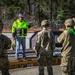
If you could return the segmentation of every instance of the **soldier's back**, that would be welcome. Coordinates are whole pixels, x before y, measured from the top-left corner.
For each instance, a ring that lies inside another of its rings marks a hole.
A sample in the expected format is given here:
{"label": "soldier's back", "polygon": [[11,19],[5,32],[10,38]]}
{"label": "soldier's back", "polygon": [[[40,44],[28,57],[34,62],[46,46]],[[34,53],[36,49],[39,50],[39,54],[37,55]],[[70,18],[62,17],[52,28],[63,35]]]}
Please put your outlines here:
{"label": "soldier's back", "polygon": [[51,52],[52,49],[51,48],[51,42],[53,38],[52,32],[49,30],[42,30],[42,31],[38,33],[38,37],[39,35],[41,39],[41,43],[40,52],[41,50],[44,51],[42,50],[49,51]]}

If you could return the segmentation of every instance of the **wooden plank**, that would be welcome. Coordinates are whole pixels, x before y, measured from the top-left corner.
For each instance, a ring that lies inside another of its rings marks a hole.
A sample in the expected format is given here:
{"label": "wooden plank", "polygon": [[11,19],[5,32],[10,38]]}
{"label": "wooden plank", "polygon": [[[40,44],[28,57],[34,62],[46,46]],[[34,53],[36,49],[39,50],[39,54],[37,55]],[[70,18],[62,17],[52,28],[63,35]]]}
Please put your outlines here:
{"label": "wooden plank", "polygon": [[[23,59],[18,60],[14,60],[10,61],[10,69],[19,68],[31,66],[38,66],[37,62],[37,58],[32,58],[34,59],[21,60]],[[53,57],[53,65],[59,65],[61,61],[61,57]]]}

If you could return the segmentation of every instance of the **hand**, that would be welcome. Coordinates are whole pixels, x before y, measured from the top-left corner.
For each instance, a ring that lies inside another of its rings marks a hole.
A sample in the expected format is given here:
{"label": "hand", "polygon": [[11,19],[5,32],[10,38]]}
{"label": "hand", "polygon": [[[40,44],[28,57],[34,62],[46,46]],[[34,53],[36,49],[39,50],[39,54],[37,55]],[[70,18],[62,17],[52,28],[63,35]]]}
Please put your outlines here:
{"label": "hand", "polygon": [[17,42],[16,41],[16,38],[14,36],[13,38],[13,43]]}
{"label": "hand", "polygon": [[28,25],[31,25],[31,22],[29,22]]}
{"label": "hand", "polygon": [[32,27],[31,26],[31,22],[28,23],[28,28]]}
{"label": "hand", "polygon": [[14,38],[13,36],[13,41],[16,40],[15,36]]}
{"label": "hand", "polygon": [[36,55],[37,55],[37,52],[34,46],[33,49],[34,50]]}

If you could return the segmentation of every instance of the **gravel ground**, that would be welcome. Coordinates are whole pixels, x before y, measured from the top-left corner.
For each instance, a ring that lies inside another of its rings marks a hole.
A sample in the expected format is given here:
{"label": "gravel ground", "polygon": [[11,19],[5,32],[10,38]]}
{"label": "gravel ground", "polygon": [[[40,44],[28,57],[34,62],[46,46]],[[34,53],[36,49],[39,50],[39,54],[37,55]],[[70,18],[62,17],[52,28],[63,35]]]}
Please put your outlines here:
{"label": "gravel ground", "polygon": [[[35,67],[28,67],[24,68],[14,69],[10,70],[10,75],[38,75],[38,67],[37,66]],[[57,66],[53,66],[53,71],[54,75],[61,75],[61,70],[59,65],[55,65]],[[45,68],[45,75],[48,75],[47,72],[46,66]],[[1,71],[0,74],[1,75]]]}

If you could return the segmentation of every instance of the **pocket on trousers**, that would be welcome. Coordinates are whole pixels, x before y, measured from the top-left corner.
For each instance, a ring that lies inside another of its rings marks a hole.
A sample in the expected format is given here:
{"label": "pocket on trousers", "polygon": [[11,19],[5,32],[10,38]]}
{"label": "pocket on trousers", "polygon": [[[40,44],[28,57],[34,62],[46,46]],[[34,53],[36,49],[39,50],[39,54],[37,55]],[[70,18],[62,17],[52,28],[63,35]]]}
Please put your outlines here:
{"label": "pocket on trousers", "polygon": [[71,71],[75,71],[75,57],[74,57],[70,59],[69,62],[70,69]]}
{"label": "pocket on trousers", "polygon": [[61,60],[61,69],[63,72],[67,72],[68,71],[69,61],[68,63],[68,58],[66,57],[62,57]]}

